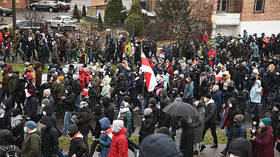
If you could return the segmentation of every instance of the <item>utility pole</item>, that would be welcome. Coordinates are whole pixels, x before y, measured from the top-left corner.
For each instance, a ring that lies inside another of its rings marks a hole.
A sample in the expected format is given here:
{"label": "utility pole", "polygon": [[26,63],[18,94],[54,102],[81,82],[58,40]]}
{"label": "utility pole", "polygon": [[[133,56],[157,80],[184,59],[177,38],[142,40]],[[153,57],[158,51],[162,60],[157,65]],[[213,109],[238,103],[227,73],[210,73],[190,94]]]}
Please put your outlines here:
{"label": "utility pole", "polygon": [[[13,18],[12,16],[13,20],[13,29],[12,36],[13,36],[12,40],[14,40],[16,28],[17,27],[16,24],[16,0],[12,0],[12,4]],[[14,45],[12,49],[13,53],[15,52],[15,48]]]}

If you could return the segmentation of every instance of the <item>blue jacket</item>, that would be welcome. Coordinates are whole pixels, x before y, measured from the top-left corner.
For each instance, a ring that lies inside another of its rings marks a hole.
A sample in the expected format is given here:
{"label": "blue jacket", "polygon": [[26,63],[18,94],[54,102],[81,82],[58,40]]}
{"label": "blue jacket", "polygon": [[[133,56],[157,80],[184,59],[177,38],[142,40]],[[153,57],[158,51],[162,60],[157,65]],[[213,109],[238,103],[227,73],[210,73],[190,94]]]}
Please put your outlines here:
{"label": "blue jacket", "polygon": [[220,112],[222,108],[222,102],[223,104],[222,99],[222,92],[219,90],[215,91],[212,95],[212,98],[214,101],[217,108],[217,112]]}
{"label": "blue jacket", "polygon": [[[261,86],[261,82],[260,80],[256,80],[255,84],[251,89],[250,92],[250,98],[252,103],[261,103],[261,97],[262,91],[262,87],[258,87]],[[258,84],[260,86],[255,85]]]}
{"label": "blue jacket", "polygon": [[232,129],[230,133],[230,137],[231,141],[234,139],[238,138],[242,138],[246,139],[247,138],[246,133],[246,129],[244,125],[240,123],[234,123]]}
{"label": "blue jacket", "polygon": [[251,48],[253,52],[252,53],[252,57],[259,57],[259,49],[255,42],[253,42],[253,44]]}
{"label": "blue jacket", "polygon": [[189,82],[191,83],[187,83],[185,87],[184,96],[186,98],[194,98],[194,87],[193,82]]}
{"label": "blue jacket", "polygon": [[100,136],[100,140],[99,143],[101,148],[100,157],[107,157],[110,151],[110,148],[112,139],[107,135],[105,131],[107,131],[110,127],[111,125],[109,119],[106,117],[105,117],[101,119],[100,118],[99,122],[101,125],[102,131],[103,131]]}

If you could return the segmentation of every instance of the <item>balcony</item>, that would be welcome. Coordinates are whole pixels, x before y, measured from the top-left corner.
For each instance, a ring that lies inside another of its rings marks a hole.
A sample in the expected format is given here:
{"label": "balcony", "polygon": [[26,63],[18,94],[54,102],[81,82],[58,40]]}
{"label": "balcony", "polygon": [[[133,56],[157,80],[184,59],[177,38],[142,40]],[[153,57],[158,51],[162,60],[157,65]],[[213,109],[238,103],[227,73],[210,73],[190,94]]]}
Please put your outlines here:
{"label": "balcony", "polygon": [[239,25],[240,21],[240,13],[224,13],[220,12],[216,14],[215,17],[214,23],[217,25]]}

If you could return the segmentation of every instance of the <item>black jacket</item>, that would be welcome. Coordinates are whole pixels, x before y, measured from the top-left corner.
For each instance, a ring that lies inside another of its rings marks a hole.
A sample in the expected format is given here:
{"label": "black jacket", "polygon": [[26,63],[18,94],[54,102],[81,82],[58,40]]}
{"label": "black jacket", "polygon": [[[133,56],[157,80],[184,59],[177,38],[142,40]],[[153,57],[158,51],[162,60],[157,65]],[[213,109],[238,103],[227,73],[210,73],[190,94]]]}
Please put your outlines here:
{"label": "black jacket", "polygon": [[40,123],[43,123],[48,126],[46,128],[42,128],[42,132],[41,139],[42,142],[41,147],[41,152],[43,155],[44,156],[48,157],[52,155],[52,154],[56,154],[58,150],[58,133],[56,129],[52,126],[52,123],[49,117],[48,116],[44,116],[41,120]]}
{"label": "black jacket", "polygon": [[70,93],[70,94],[66,96],[66,97],[62,102],[62,106],[64,110],[64,111],[73,112],[75,109],[75,95],[74,93]]}
{"label": "black jacket", "polygon": [[34,96],[30,96],[32,97],[27,98],[26,109],[26,115],[32,119],[33,121],[35,117],[36,119],[37,109],[38,105],[35,97]]}
{"label": "black jacket", "polygon": [[71,157],[72,157],[72,155],[76,154],[77,157],[86,157],[86,155],[88,152],[87,148],[83,140],[83,138],[79,137],[77,137],[73,139],[70,142],[70,144],[68,156]]}
{"label": "black jacket", "polygon": [[80,113],[77,114],[77,118],[75,120],[76,123],[78,128],[82,135],[86,136],[89,132],[90,127],[90,123],[92,119],[92,115],[90,114],[88,109],[85,107],[81,109]]}
{"label": "black jacket", "polygon": [[204,123],[216,123],[217,117],[217,111],[216,106],[213,100],[211,99],[209,103],[206,105],[205,112],[205,118]]}
{"label": "black jacket", "polygon": [[155,126],[154,123],[154,117],[152,113],[151,114],[146,116],[144,121],[142,121],[141,128],[139,134],[140,136],[145,137],[154,133]]}

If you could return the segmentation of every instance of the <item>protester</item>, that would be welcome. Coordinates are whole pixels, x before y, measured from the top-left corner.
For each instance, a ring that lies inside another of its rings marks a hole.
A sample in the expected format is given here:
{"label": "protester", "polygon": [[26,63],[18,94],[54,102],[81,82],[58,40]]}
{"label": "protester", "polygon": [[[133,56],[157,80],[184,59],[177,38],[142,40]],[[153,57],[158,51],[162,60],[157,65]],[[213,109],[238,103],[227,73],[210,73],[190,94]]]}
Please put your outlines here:
{"label": "protester", "polygon": [[21,148],[22,153],[21,156],[24,157],[40,157],[41,147],[40,133],[39,132],[36,127],[37,127],[36,123],[32,121],[27,121],[25,124],[24,131],[27,135],[24,139],[24,141],[22,145],[22,150]]}

